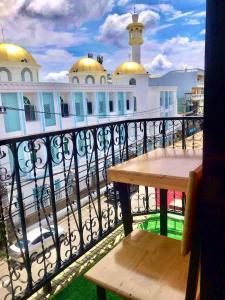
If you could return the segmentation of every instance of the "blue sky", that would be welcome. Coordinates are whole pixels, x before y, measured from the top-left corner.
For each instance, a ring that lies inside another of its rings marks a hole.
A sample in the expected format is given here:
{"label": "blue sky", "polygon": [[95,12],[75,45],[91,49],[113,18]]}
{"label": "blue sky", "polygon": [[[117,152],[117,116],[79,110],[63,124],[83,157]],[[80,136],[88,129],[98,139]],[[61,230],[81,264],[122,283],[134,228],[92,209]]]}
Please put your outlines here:
{"label": "blue sky", "polygon": [[111,73],[119,64],[127,60],[131,51],[128,42],[128,34],[125,28],[131,21],[131,13],[135,4],[140,19],[145,25],[144,38],[145,42],[142,47],[142,63],[151,74],[155,75],[162,74],[170,70],[188,67],[204,67],[205,11],[205,0],[153,0],[149,1],[109,0],[0,0],[0,24],[4,27],[5,41],[17,43],[28,49],[42,66],[41,75],[41,80],[49,80],[64,81],[69,68],[79,58],[85,56],[91,51],[95,56],[99,54],[104,55],[104,67]]}

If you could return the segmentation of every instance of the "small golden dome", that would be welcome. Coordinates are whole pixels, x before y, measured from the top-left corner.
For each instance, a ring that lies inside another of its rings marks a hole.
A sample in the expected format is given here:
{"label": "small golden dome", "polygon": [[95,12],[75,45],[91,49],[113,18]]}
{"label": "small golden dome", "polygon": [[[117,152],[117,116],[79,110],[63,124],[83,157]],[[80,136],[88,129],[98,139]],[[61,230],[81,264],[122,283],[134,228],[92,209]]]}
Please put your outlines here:
{"label": "small golden dome", "polygon": [[37,62],[29,52],[23,48],[15,44],[9,43],[0,43],[0,62],[8,62],[23,63],[27,63],[33,65],[38,66]]}
{"label": "small golden dome", "polygon": [[120,74],[129,75],[135,74],[138,75],[144,75],[148,74],[148,73],[142,65],[136,62],[130,61],[129,62],[125,62],[120,65],[114,72],[114,75],[122,75]]}
{"label": "small golden dome", "polygon": [[85,57],[78,60],[78,61],[74,63],[69,72],[69,73],[76,72],[95,72],[93,73],[100,72],[105,72],[103,65],[101,64],[97,61],[91,58]]}

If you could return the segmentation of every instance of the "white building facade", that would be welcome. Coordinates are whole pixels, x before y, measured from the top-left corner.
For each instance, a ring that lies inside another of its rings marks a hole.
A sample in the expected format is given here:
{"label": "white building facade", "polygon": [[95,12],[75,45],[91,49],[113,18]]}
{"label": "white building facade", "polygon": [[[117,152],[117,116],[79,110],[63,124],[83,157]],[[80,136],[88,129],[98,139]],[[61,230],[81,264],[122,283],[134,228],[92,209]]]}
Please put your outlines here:
{"label": "white building facade", "polygon": [[[121,63],[112,74],[112,82],[108,82],[107,73],[101,61],[93,59],[91,55],[80,59],[73,64],[68,72],[68,83],[51,83],[39,81],[39,71],[40,67],[32,55],[22,47],[7,43],[0,43],[0,105],[1,109],[0,120],[1,140],[47,132],[51,132],[119,121],[145,118],[174,117],[177,113],[177,99],[175,86],[149,86],[149,74],[140,63],[140,42],[138,52],[134,50],[133,60]],[[39,179],[36,183],[32,182],[32,174],[28,173],[26,162],[31,162],[36,159],[24,150],[29,146],[25,142],[18,146],[18,156],[21,172],[24,182],[28,182],[23,189],[24,205],[28,207],[27,214],[31,215],[36,213],[39,188],[43,188],[43,169],[37,170]],[[55,162],[53,166],[54,172],[54,182],[56,190],[61,190],[64,176],[63,170],[69,166]],[[12,154],[3,149],[7,155],[1,161],[10,174],[13,164]],[[134,18],[129,29],[136,28],[140,33],[134,37],[139,39],[144,27]],[[70,138],[64,137],[63,146],[66,155],[72,155]],[[79,172],[87,173],[89,171],[82,166],[88,157],[79,157]],[[57,142],[52,148],[52,156],[57,162]],[[82,133],[78,140],[77,148],[82,152],[83,143]],[[124,131],[117,132],[119,142],[124,139]],[[65,198],[65,187],[63,192],[58,193],[58,200]],[[46,161],[46,153],[38,153],[42,161]],[[98,157],[104,157],[104,150],[98,150]],[[85,181],[81,186],[81,190],[87,188]],[[49,186],[48,177],[44,185]],[[118,143],[115,148],[120,147]],[[90,160],[90,168],[92,163]],[[72,180],[74,176],[71,174]],[[72,186],[72,182],[68,186]]]}

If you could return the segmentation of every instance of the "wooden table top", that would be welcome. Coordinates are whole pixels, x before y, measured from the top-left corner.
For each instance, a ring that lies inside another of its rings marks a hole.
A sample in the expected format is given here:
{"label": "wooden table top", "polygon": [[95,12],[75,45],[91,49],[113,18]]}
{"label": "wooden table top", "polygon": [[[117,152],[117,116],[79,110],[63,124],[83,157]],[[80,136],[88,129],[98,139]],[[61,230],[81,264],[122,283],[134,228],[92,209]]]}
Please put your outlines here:
{"label": "wooden table top", "polygon": [[108,179],[111,181],[139,185],[154,187],[164,189],[168,189],[185,192],[187,185],[190,171],[194,170],[202,164],[202,150],[197,150],[187,149],[189,150],[167,148],[163,149],[160,148],[117,165],[108,169]]}

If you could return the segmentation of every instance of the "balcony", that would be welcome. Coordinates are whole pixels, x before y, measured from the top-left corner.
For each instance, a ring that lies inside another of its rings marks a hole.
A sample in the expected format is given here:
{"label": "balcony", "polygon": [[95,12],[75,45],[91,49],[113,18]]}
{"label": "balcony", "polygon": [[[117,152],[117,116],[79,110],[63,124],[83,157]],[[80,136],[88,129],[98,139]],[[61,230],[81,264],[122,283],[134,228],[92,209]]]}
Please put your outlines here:
{"label": "balcony", "polygon": [[[78,263],[97,248],[98,253],[109,247],[122,233],[121,224],[121,211],[117,188],[115,184],[108,182],[106,168],[157,148],[174,147],[195,149],[202,148],[202,139],[203,117],[185,117],[180,118],[149,119],[129,120],[111,123],[28,136],[0,141],[1,225],[1,282],[0,289],[2,299],[24,299],[32,295],[41,288],[46,286],[50,289],[51,283],[56,276],[66,271],[69,266]],[[132,202],[132,213],[138,226],[145,227],[151,215],[156,217],[159,212],[158,191],[154,188],[133,186],[130,190]],[[182,220],[185,208],[184,194],[169,190],[167,211],[172,220]]]}

